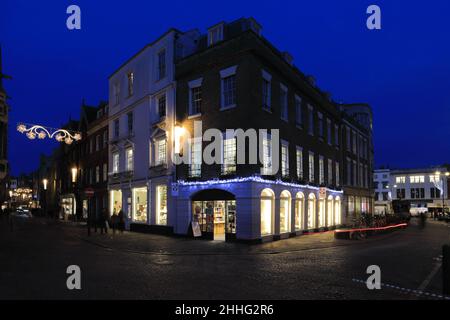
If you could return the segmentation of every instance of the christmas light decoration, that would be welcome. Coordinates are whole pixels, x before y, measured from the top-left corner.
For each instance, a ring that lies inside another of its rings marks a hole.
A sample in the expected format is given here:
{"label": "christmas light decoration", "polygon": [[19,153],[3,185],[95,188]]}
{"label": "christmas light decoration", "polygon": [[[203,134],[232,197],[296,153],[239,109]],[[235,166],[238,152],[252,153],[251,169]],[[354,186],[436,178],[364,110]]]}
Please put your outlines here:
{"label": "christmas light decoration", "polygon": [[[189,181],[179,180],[178,184],[182,186],[206,186],[220,184],[228,184],[248,182],[254,182],[268,184],[275,184],[284,186],[289,187],[307,189],[318,191],[322,188],[308,185],[304,185],[282,181],[283,180],[267,180],[262,178],[258,176],[250,176],[246,177],[237,178],[222,180],[218,179],[203,181]],[[335,190],[327,188],[325,189],[330,192],[342,194],[344,192],[341,190]]]}
{"label": "christmas light decoration", "polygon": [[22,124],[18,124],[17,129],[18,132],[26,135],[28,139],[33,140],[38,139],[42,140],[47,138],[52,139],[54,138],[56,141],[65,143],[70,146],[74,141],[80,141],[82,137],[80,133],[76,132],[72,132],[68,130],[64,129],[58,129],[50,128],[38,125],[29,125],[20,123]]}

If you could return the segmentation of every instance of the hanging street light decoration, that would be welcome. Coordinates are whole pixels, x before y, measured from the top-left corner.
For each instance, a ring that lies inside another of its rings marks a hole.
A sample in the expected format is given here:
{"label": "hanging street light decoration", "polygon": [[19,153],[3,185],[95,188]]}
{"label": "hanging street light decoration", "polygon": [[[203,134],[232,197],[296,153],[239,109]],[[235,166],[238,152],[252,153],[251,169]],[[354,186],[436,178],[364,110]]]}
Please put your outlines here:
{"label": "hanging street light decoration", "polygon": [[81,141],[81,134],[78,132],[74,132],[64,129],[56,129],[42,126],[38,125],[32,125],[20,123],[17,127],[17,131],[21,133],[26,135],[28,139],[33,140],[38,139],[42,140],[47,138],[54,139],[59,142],[63,142],[70,145],[75,141]]}

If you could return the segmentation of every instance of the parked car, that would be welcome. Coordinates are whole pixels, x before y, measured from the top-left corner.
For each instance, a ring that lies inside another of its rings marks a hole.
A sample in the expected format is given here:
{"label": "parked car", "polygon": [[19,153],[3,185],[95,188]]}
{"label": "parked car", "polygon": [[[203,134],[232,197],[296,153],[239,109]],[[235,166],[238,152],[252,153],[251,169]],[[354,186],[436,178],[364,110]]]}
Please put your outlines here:
{"label": "parked car", "polygon": [[12,214],[16,217],[21,218],[32,218],[32,215],[29,209],[25,208],[19,208]]}

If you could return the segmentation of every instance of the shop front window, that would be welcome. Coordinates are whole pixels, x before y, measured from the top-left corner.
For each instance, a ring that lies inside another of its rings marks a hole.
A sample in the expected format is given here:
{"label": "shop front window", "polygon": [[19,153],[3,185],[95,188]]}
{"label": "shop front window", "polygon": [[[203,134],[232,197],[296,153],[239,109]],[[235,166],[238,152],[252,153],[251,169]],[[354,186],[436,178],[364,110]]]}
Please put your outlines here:
{"label": "shop front window", "polygon": [[290,224],[291,218],[290,220],[291,197],[290,193],[288,191],[284,191],[281,193],[280,202],[280,233],[285,233],[290,232]]}
{"label": "shop front window", "polygon": [[333,213],[333,197],[331,196],[328,197],[327,206],[327,227],[329,227],[333,225],[335,218],[334,220]]}
{"label": "shop front window", "polygon": [[225,240],[225,234],[236,234],[236,200],[218,200],[216,201],[193,201],[193,221],[198,222],[202,232],[213,233],[215,240]]}
{"label": "shop front window", "polygon": [[304,194],[300,192],[296,194],[295,211],[295,231],[299,231],[303,229],[303,225],[304,205]]}
{"label": "shop front window", "polygon": [[325,199],[320,199],[319,202],[319,228],[324,227],[325,227],[326,222],[325,205]]}
{"label": "shop front window", "polygon": [[132,215],[133,219],[134,222],[145,223],[147,222],[147,188],[143,187],[145,188],[137,188],[133,189]]}
{"label": "shop front window", "polygon": [[340,197],[336,197],[335,199],[334,208],[335,206],[334,215],[334,221],[335,225],[340,225],[341,223],[341,202]]}
{"label": "shop front window", "polygon": [[110,193],[110,197],[111,205],[110,209],[111,211],[110,213],[111,215],[115,213],[118,214],[122,208],[122,192],[119,190],[112,190]]}
{"label": "shop front window", "polygon": [[167,225],[168,222],[167,217],[167,186],[163,185],[159,185],[161,186],[157,186],[156,195],[157,199],[156,208],[156,224],[159,225]]}
{"label": "shop front window", "polygon": [[314,229],[315,227],[315,222],[316,202],[316,198],[315,194],[311,193],[308,198],[308,224],[307,222],[308,229]]}
{"label": "shop front window", "polygon": [[273,214],[274,206],[274,192],[270,189],[263,189],[261,196],[261,235],[263,236],[272,234],[273,226],[272,218]]}

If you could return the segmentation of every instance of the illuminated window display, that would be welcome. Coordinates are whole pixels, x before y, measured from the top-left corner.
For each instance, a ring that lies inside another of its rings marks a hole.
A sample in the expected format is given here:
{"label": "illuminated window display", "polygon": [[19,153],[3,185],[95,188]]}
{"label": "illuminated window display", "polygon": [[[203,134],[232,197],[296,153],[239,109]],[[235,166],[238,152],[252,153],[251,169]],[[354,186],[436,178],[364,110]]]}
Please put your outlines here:
{"label": "illuminated window display", "polygon": [[289,192],[284,190],[281,194],[280,201],[280,233],[285,233],[290,232],[290,221],[291,196]]}
{"label": "illuminated window display", "polygon": [[274,208],[274,199],[275,199],[273,191],[269,189],[265,189],[262,191],[261,198],[261,235],[263,236],[272,234],[273,227],[272,224],[272,219]]}
{"label": "illuminated window display", "polygon": [[298,192],[296,197],[295,208],[295,231],[299,231],[303,229],[303,225],[304,207],[304,195],[302,192]]}
{"label": "illuminated window display", "polygon": [[236,234],[236,200],[225,200],[227,201],[218,200],[216,201],[193,201],[193,220],[199,223],[202,232],[213,233],[215,240],[225,240],[225,234]]}
{"label": "illuminated window display", "polygon": [[109,210],[111,210],[110,214],[119,213],[122,208],[122,194],[121,190],[112,190],[110,193],[111,209]]}
{"label": "illuminated window display", "polygon": [[336,197],[334,205],[335,208],[334,213],[334,221],[335,225],[340,225],[341,223],[341,202],[340,197]]}
{"label": "illuminated window display", "polygon": [[320,201],[319,199],[319,228],[324,227],[325,227],[326,222],[325,205],[325,199],[321,199]]}
{"label": "illuminated window display", "polygon": [[333,205],[333,197],[331,196],[328,197],[327,206],[327,227],[328,227],[332,226],[334,222]]}
{"label": "illuminated window display", "polygon": [[133,189],[133,198],[132,207],[133,215],[132,213],[133,221],[141,223],[146,223],[147,221],[147,188],[143,187],[145,188],[137,188]]}
{"label": "illuminated window display", "polygon": [[316,202],[316,198],[315,194],[311,193],[309,194],[308,203],[308,224],[307,222],[308,229],[314,229],[315,227],[315,222]]}
{"label": "illuminated window display", "polygon": [[167,225],[168,220],[167,219],[167,186],[163,185],[159,185],[161,186],[157,186],[156,193],[156,224],[159,225]]}

